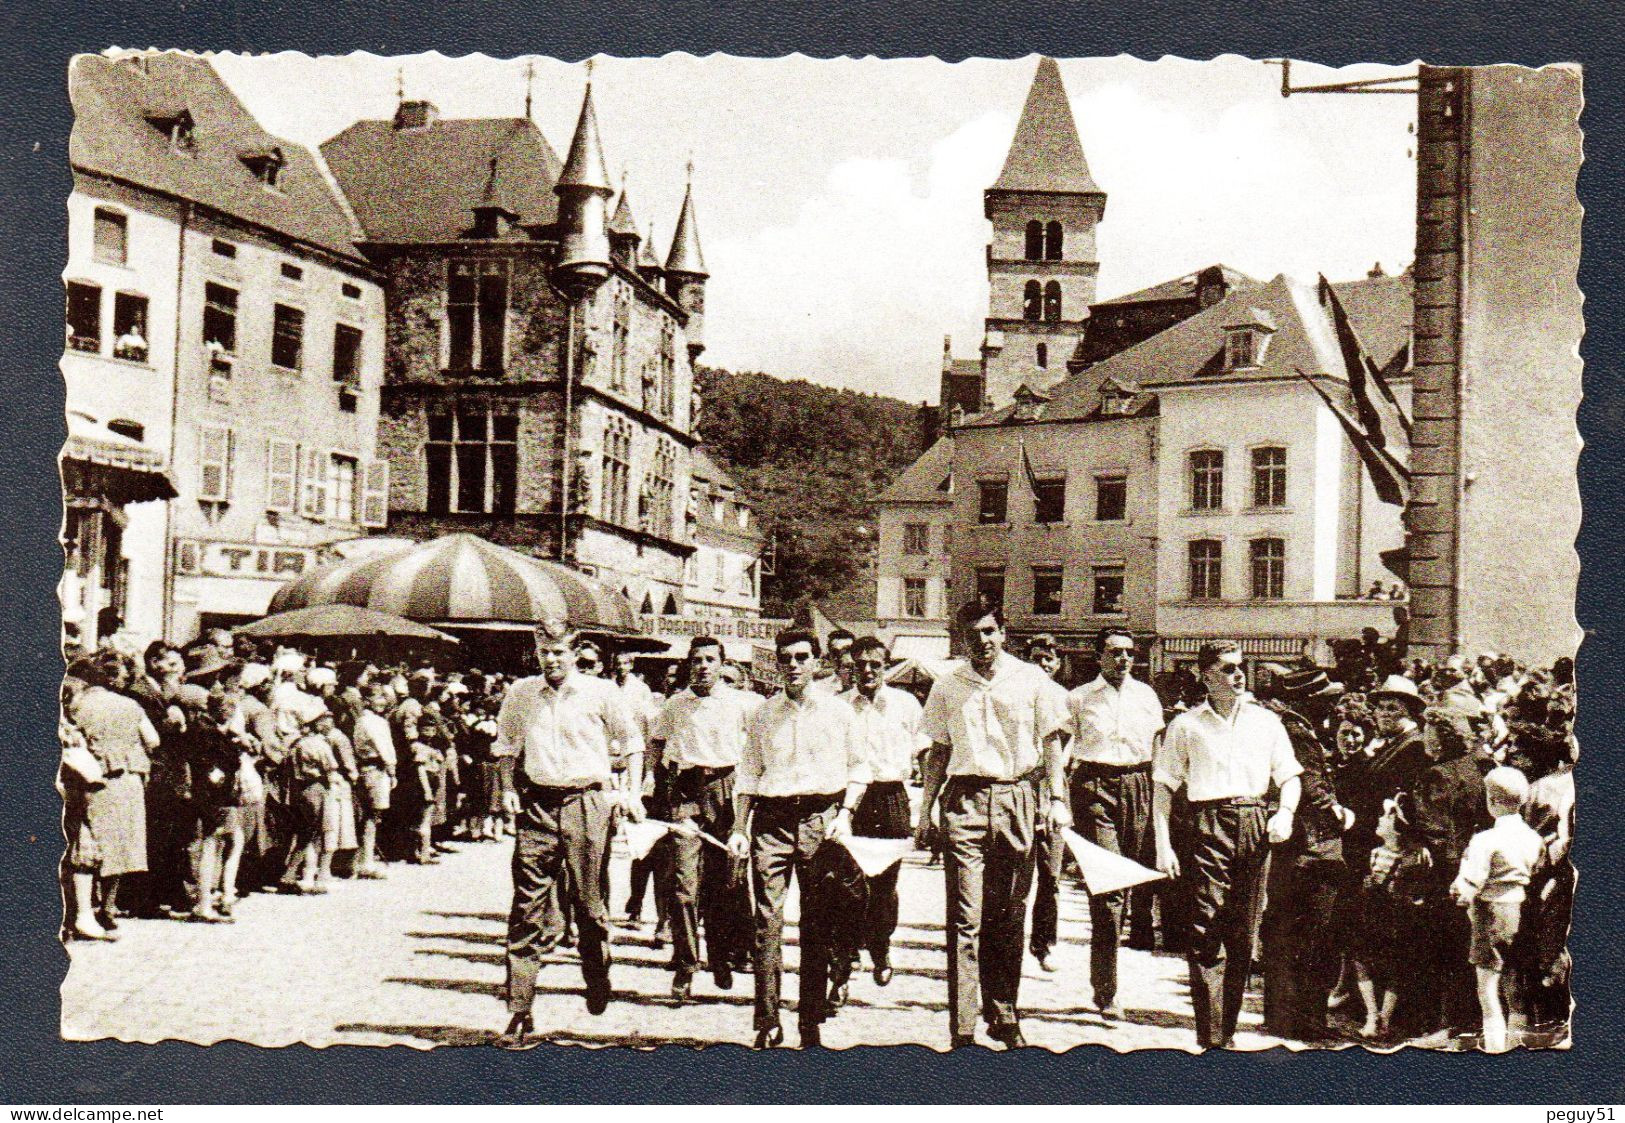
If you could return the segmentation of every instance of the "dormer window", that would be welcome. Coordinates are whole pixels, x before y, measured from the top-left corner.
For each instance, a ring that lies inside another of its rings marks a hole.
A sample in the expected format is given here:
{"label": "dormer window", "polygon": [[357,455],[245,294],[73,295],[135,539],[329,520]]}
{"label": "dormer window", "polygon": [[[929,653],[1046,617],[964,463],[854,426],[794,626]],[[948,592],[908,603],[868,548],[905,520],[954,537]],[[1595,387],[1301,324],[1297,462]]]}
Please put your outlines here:
{"label": "dormer window", "polygon": [[269,188],[276,189],[279,185],[280,176],[286,164],[286,160],[280,148],[272,147],[252,150],[239,155],[242,161],[262,184]]}
{"label": "dormer window", "polygon": [[1225,337],[1225,369],[1232,371],[1256,368],[1262,364],[1269,337],[1275,331],[1275,324],[1267,312],[1254,308],[1243,319],[1224,325]]}
{"label": "dormer window", "polygon": [[1107,391],[1102,394],[1101,401],[1101,412],[1103,416],[1121,416],[1127,413],[1130,399],[1127,395],[1114,391]]}
{"label": "dormer window", "polygon": [[148,121],[155,129],[167,137],[171,146],[175,151],[189,153],[195,150],[195,132],[193,118],[187,109],[181,108],[173,111],[165,111],[149,116]]}

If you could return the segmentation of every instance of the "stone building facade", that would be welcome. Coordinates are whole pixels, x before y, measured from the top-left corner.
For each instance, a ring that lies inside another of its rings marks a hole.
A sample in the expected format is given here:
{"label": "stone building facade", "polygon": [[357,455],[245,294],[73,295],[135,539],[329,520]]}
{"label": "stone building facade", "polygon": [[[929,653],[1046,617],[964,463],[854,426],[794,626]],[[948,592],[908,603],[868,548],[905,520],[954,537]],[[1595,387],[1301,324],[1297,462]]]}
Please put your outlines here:
{"label": "stone building facade", "polygon": [[[393,120],[360,121],[324,144],[323,152],[365,232],[361,247],[386,277],[388,346],[379,443],[391,466],[390,507],[394,532],[422,538],[457,530],[580,567],[665,615],[683,612],[686,562],[695,549],[686,518],[694,444],[692,362],[702,349],[704,269],[691,194],[685,201],[670,253],[661,265],[639,231],[624,184],[614,208],[589,87],[567,158],[563,163],[529,119],[442,119],[427,102],[403,102]],[[418,195],[398,191],[400,183],[416,183]]]}

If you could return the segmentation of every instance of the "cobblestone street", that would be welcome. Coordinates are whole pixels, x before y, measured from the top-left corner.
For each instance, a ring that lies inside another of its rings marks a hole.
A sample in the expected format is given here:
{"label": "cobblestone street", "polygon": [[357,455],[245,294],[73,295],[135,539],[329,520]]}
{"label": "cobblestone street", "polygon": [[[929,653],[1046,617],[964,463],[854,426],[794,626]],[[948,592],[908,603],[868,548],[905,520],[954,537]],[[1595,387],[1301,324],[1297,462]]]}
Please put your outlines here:
{"label": "cobblestone street", "polygon": [[[390,865],[387,881],[337,881],[325,897],[255,895],[239,903],[237,924],[218,926],[151,920],[123,920],[118,944],[72,944],[72,964],[62,990],[64,1037],[76,1040],[111,1038],[134,1042],[243,1040],[255,1044],[479,1045],[490,1042],[507,1021],[501,998],[510,843],[464,843],[435,866]],[[752,978],[741,974],[730,993],[718,992],[707,973],[696,976],[694,1003],[677,1009],[670,998],[669,947],[657,947],[648,923],[639,929],[618,924],[613,931],[615,1000],[602,1017],[587,1014],[574,954],[561,949],[543,967],[535,1012],[538,1033],[556,1042],[589,1045],[750,1044]],[[1087,1006],[1088,902],[1080,889],[1066,888],[1061,898],[1062,940],[1051,976],[1028,957],[1021,995],[1026,1036],[1033,1045],[1061,1050],[1084,1044],[1192,1049],[1194,1040],[1183,958],[1124,949],[1122,953],[1122,1021],[1106,1022]],[[948,1040],[942,873],[917,853],[904,860],[901,925],[894,941],[895,979],[882,990],[865,970],[854,972],[850,1003],[824,1029],[828,1047],[913,1043],[944,1049]],[[1278,1043],[1258,1032],[1258,1001],[1250,997],[1236,1045],[1246,1050]],[[628,861],[619,841],[612,867],[614,911],[624,907]],[[785,994],[795,994],[795,925],[787,925]],[[783,1017],[789,1043],[795,1042],[793,1013]]]}

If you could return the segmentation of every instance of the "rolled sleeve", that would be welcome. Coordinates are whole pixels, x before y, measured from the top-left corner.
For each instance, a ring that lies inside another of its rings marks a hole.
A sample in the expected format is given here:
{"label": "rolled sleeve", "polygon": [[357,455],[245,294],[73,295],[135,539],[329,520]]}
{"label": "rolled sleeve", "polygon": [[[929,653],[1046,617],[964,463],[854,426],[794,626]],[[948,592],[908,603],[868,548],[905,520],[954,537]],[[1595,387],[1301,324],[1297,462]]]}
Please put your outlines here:
{"label": "rolled sleeve", "polygon": [[1302,773],[1303,768],[1293,750],[1290,738],[1285,729],[1278,719],[1271,723],[1269,754],[1270,762],[1270,777],[1277,787]]}
{"label": "rolled sleeve", "polygon": [[867,756],[857,720],[845,703],[841,703],[840,715],[836,719],[840,737],[845,746],[846,784],[869,784],[872,780],[872,770]]}
{"label": "rolled sleeve", "polygon": [[1177,791],[1186,781],[1188,774],[1188,752],[1183,731],[1177,724],[1171,727],[1154,752],[1153,767],[1153,780],[1171,790]]}
{"label": "rolled sleeve", "polygon": [[949,744],[951,739],[948,692],[941,683],[934,683],[924,706],[919,723],[920,731],[929,743]]}

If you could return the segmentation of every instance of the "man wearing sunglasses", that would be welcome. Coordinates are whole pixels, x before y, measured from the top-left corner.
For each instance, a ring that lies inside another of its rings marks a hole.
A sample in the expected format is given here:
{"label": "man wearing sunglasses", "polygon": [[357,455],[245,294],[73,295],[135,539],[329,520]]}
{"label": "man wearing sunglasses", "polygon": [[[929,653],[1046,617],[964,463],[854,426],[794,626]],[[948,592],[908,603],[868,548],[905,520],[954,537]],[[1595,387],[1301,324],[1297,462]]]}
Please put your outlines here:
{"label": "man wearing sunglasses", "polygon": [[[1193,899],[1188,956],[1190,987],[1198,1040],[1201,1047],[1229,1047],[1235,1032],[1253,962],[1254,932],[1269,845],[1287,842],[1300,796],[1300,768],[1281,718],[1252,700],[1247,690],[1243,653],[1233,641],[1203,643],[1196,660],[1208,700],[1175,718],[1153,758],[1154,833],[1158,868],[1172,878],[1185,877]],[[1174,795],[1184,786],[1193,816],[1189,869],[1184,869],[1172,846],[1169,824]],[[1268,815],[1265,798],[1272,783],[1279,789],[1279,809]]]}

